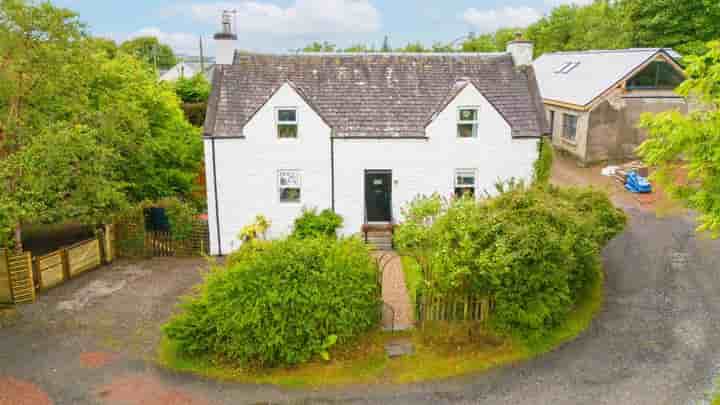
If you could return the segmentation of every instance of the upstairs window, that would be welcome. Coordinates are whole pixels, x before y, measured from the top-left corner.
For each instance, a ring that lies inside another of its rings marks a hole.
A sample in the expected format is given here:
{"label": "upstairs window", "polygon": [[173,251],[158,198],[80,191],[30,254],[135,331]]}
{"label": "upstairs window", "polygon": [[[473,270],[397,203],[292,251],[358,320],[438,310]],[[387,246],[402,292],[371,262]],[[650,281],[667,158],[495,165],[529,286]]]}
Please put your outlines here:
{"label": "upstairs window", "polygon": [[563,114],[563,131],[562,136],[566,139],[574,142],[576,140],[577,130],[577,120],[578,120],[577,116],[569,114]]}
{"label": "upstairs window", "polygon": [[478,126],[479,112],[477,108],[459,108],[458,127],[458,137],[463,138],[470,138],[477,137],[478,133]]}
{"label": "upstairs window", "polygon": [[301,172],[298,170],[278,170],[278,181],[279,199],[281,203],[299,203],[301,200]]}
{"label": "upstairs window", "polygon": [[293,108],[282,108],[277,110],[277,124],[278,138],[298,138],[298,118],[297,109]]}
{"label": "upstairs window", "polygon": [[637,74],[627,81],[627,89],[664,89],[673,90],[684,81],[683,75],[667,62],[659,61],[652,62]]}
{"label": "upstairs window", "polygon": [[466,196],[475,198],[476,192],[476,170],[472,169],[459,169],[455,171],[455,184],[454,193],[456,198],[460,198]]}

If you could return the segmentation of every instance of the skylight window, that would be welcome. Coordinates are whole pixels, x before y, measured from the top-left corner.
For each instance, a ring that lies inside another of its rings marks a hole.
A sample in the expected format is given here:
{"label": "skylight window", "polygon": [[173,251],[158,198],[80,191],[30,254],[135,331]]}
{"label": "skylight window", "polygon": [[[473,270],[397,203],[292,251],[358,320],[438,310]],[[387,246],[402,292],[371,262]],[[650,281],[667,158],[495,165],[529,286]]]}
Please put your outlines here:
{"label": "skylight window", "polygon": [[561,65],[559,69],[554,72],[557,74],[567,74],[569,73],[580,65],[580,62],[566,62]]}

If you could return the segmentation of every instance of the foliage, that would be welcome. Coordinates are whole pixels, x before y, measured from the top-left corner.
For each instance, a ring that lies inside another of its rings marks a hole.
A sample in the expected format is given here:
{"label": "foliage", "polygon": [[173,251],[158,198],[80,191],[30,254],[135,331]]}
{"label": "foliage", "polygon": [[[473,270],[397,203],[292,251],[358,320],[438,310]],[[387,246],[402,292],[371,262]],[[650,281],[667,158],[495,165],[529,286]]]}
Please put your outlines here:
{"label": "foliage", "polygon": [[132,39],[122,43],[119,47],[120,51],[133,56],[144,62],[149,66],[153,66],[159,69],[169,69],[177,64],[177,60],[171,47],[165,44],[160,43],[157,37],[149,36],[145,36]]}
{"label": "foliage", "polygon": [[176,93],[183,103],[203,103],[207,101],[211,91],[211,86],[204,74],[199,73],[189,78],[181,77],[174,84]]}
{"label": "foliage", "polygon": [[[178,352],[178,344],[166,338],[161,341],[158,359],[161,365],[175,371],[195,374],[215,379],[257,384],[270,384],[295,388],[316,388],[333,386],[383,384],[403,384],[435,380],[484,371],[492,368],[524,361],[552,350],[576,337],[587,328],[602,306],[604,294],[603,273],[599,272],[595,280],[582,295],[572,313],[556,327],[536,339],[530,340],[501,339],[477,329],[473,330],[473,340],[469,341],[467,332],[446,323],[431,326],[444,341],[437,341],[427,327],[409,332],[374,332],[363,335],[354,345],[337,345],[331,349],[332,361],[316,361],[294,367],[259,371],[243,369],[227,362],[219,362],[209,356],[191,357]],[[385,345],[395,340],[400,336],[413,340],[415,355],[394,359],[390,362],[385,353]]]}
{"label": "foliage", "polygon": [[170,224],[170,230],[173,239],[179,241],[188,240],[192,237],[194,228],[197,221],[197,212],[193,206],[174,197],[163,199],[152,205],[163,208]]}
{"label": "foliage", "polygon": [[248,242],[253,241],[259,238],[265,239],[267,230],[271,227],[271,223],[265,216],[261,215],[257,215],[254,222],[251,224],[244,226],[241,231],[239,237],[244,242]]}
{"label": "foliage", "polygon": [[318,42],[317,41],[310,44],[303,48],[303,52],[336,52],[336,45],[326,41]]}
{"label": "foliage", "polygon": [[197,127],[201,127],[204,125],[206,114],[207,109],[207,105],[206,101],[201,103],[184,103],[182,106],[183,111],[186,118],[193,126]]}
{"label": "foliage", "polygon": [[[688,114],[672,111],[655,114],[646,114],[642,117],[640,126],[649,131],[648,139],[638,149],[640,156],[649,164],[657,168],[652,178],[662,184],[672,196],[684,202],[687,206],[701,212],[699,231],[710,231],[716,236],[720,236],[720,150],[720,42],[713,42],[708,45],[710,51],[702,56],[688,57],[687,80],[677,89],[677,93],[705,104],[703,108]],[[688,169],[686,180],[678,177],[678,171]]]}
{"label": "foliage", "polygon": [[0,243],[5,243],[15,225],[26,221],[34,223],[76,221],[93,224],[124,206],[148,199],[155,200],[172,195],[187,195],[192,192],[202,153],[199,132],[185,120],[175,92],[158,83],[154,74],[142,62],[122,52],[116,54],[106,41],[88,37],[76,14],[44,2],[38,4],[17,0],[0,2],[0,118],[0,204]]}
{"label": "foliage", "polygon": [[630,33],[633,46],[644,47],[671,47],[683,54],[700,55],[706,52],[705,43],[720,38],[720,2],[713,0],[683,0],[682,5],[673,0],[626,0],[622,3],[629,20],[634,22]]}
{"label": "foliage", "polygon": [[534,169],[533,180],[534,184],[543,186],[549,184],[550,178],[552,173],[552,169],[554,157],[554,152],[552,143],[548,138],[544,138],[538,143],[539,153],[539,157],[535,162],[533,168]]}
{"label": "foliage", "polygon": [[549,52],[594,49],[612,49],[625,48],[631,46],[629,33],[632,29],[632,23],[620,3],[601,0],[582,7],[571,5],[562,5],[552,10],[550,14],[527,28],[525,35],[528,39],[533,40],[536,46],[535,51],[537,56]]}
{"label": "foliage", "polygon": [[337,235],[337,230],[343,225],[343,218],[339,215],[328,209],[324,210],[318,214],[317,209],[304,209],[300,217],[295,220],[292,236],[301,239],[323,237],[335,238]]}
{"label": "foliage", "polygon": [[563,190],[548,186],[540,188],[514,188],[494,198],[480,202],[467,198],[445,201],[436,196],[428,199],[417,199],[404,209],[405,221],[398,228],[395,241],[400,250],[416,259],[422,268],[425,281],[423,288],[432,288],[436,293],[490,296],[496,301],[492,321],[499,331],[527,336],[535,335],[563,320],[583,290],[598,272],[600,247],[624,228],[625,218],[621,211],[613,207],[606,195],[596,191],[576,189]]}
{"label": "foliage", "polygon": [[525,31],[525,28],[501,28],[495,32],[472,37],[462,44],[462,52],[504,52],[507,47],[507,43],[515,39],[516,33]]}
{"label": "foliage", "polygon": [[360,240],[298,239],[290,238],[269,243],[259,253],[245,257],[225,270],[217,269],[211,273],[197,296],[188,299],[182,306],[183,312],[172,319],[164,328],[166,335],[178,344],[182,353],[198,356],[211,354],[247,366],[271,367],[304,363],[316,356],[327,358],[329,348],[336,344],[345,344],[377,325],[379,320],[378,301],[377,269],[366,246]]}

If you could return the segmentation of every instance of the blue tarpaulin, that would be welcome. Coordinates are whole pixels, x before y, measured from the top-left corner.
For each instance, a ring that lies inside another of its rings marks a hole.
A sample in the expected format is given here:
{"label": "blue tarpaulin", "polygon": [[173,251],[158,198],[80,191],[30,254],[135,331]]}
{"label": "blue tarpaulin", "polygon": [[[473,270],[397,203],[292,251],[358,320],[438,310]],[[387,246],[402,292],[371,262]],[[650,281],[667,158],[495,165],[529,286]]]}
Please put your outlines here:
{"label": "blue tarpaulin", "polygon": [[626,183],[625,188],[629,191],[633,193],[652,193],[652,187],[647,178],[642,177],[633,171],[628,174]]}

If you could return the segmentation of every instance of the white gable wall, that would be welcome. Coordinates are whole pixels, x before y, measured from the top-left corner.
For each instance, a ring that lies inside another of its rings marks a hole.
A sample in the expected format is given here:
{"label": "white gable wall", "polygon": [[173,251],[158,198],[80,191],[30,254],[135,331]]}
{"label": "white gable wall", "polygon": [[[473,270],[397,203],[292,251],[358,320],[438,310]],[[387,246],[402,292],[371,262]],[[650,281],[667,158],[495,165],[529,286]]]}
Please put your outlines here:
{"label": "white gable wall", "polygon": [[[365,170],[392,170],[393,180],[392,200],[393,216],[396,222],[400,219],[401,208],[419,194],[429,195],[435,192],[445,196],[451,196],[454,190],[454,175],[456,169],[477,169],[477,190],[493,191],[496,180],[514,177],[531,181],[532,166],[538,155],[536,139],[512,139],[510,127],[506,121],[475,87],[471,85],[465,88],[436,118],[427,128],[428,140],[378,139],[335,140],[335,170],[336,212],[343,216],[345,222],[343,234],[359,233],[365,217],[364,178]],[[479,107],[479,137],[470,139],[457,138],[457,117],[459,107]]]}
{"label": "white gable wall", "polygon": [[[278,90],[244,127],[244,139],[215,139],[218,198],[222,252],[226,254],[239,247],[238,235],[244,226],[253,222],[256,215],[262,214],[272,221],[269,237],[280,237],[290,232],[295,218],[300,214],[303,206],[328,208],[331,204],[330,155],[330,140],[331,130],[317,114],[287,83]],[[277,170],[301,170],[301,203],[280,203],[277,175]],[[218,254],[214,190],[214,180],[212,170],[211,140],[205,140],[208,192],[209,220],[211,236],[211,254]],[[276,110],[280,107],[296,107],[299,122],[297,139],[278,139],[276,129]],[[242,134],[226,134],[237,137]]]}
{"label": "white gable wall", "polygon": [[[476,169],[478,195],[484,190],[492,192],[496,181],[513,177],[531,181],[532,166],[537,157],[537,139],[512,139],[510,126],[474,86],[468,85],[427,128],[427,139],[334,139],[335,171],[335,209],[345,220],[342,233],[346,235],[359,233],[365,218],[364,174],[366,170],[392,170],[393,178],[392,203],[394,221],[399,221],[401,208],[419,194],[429,195],[436,192],[449,197],[454,189],[455,169]],[[263,214],[273,222],[269,237],[280,237],[291,232],[294,219],[301,213],[302,207],[330,208],[332,204],[330,139],[331,130],[291,87],[287,85],[280,89],[246,126],[244,132],[245,139],[215,139],[220,235],[223,255],[238,248],[240,243],[237,237],[243,226],[252,222],[257,214]],[[302,171],[302,202],[298,204],[280,203],[277,182],[277,169],[298,169]],[[297,140],[278,139],[275,127],[275,111],[277,107],[298,107],[299,136]],[[212,254],[218,254],[212,154],[212,140],[205,140],[208,183],[208,199]],[[459,107],[479,107],[479,137],[470,139],[457,138],[457,117]]]}

